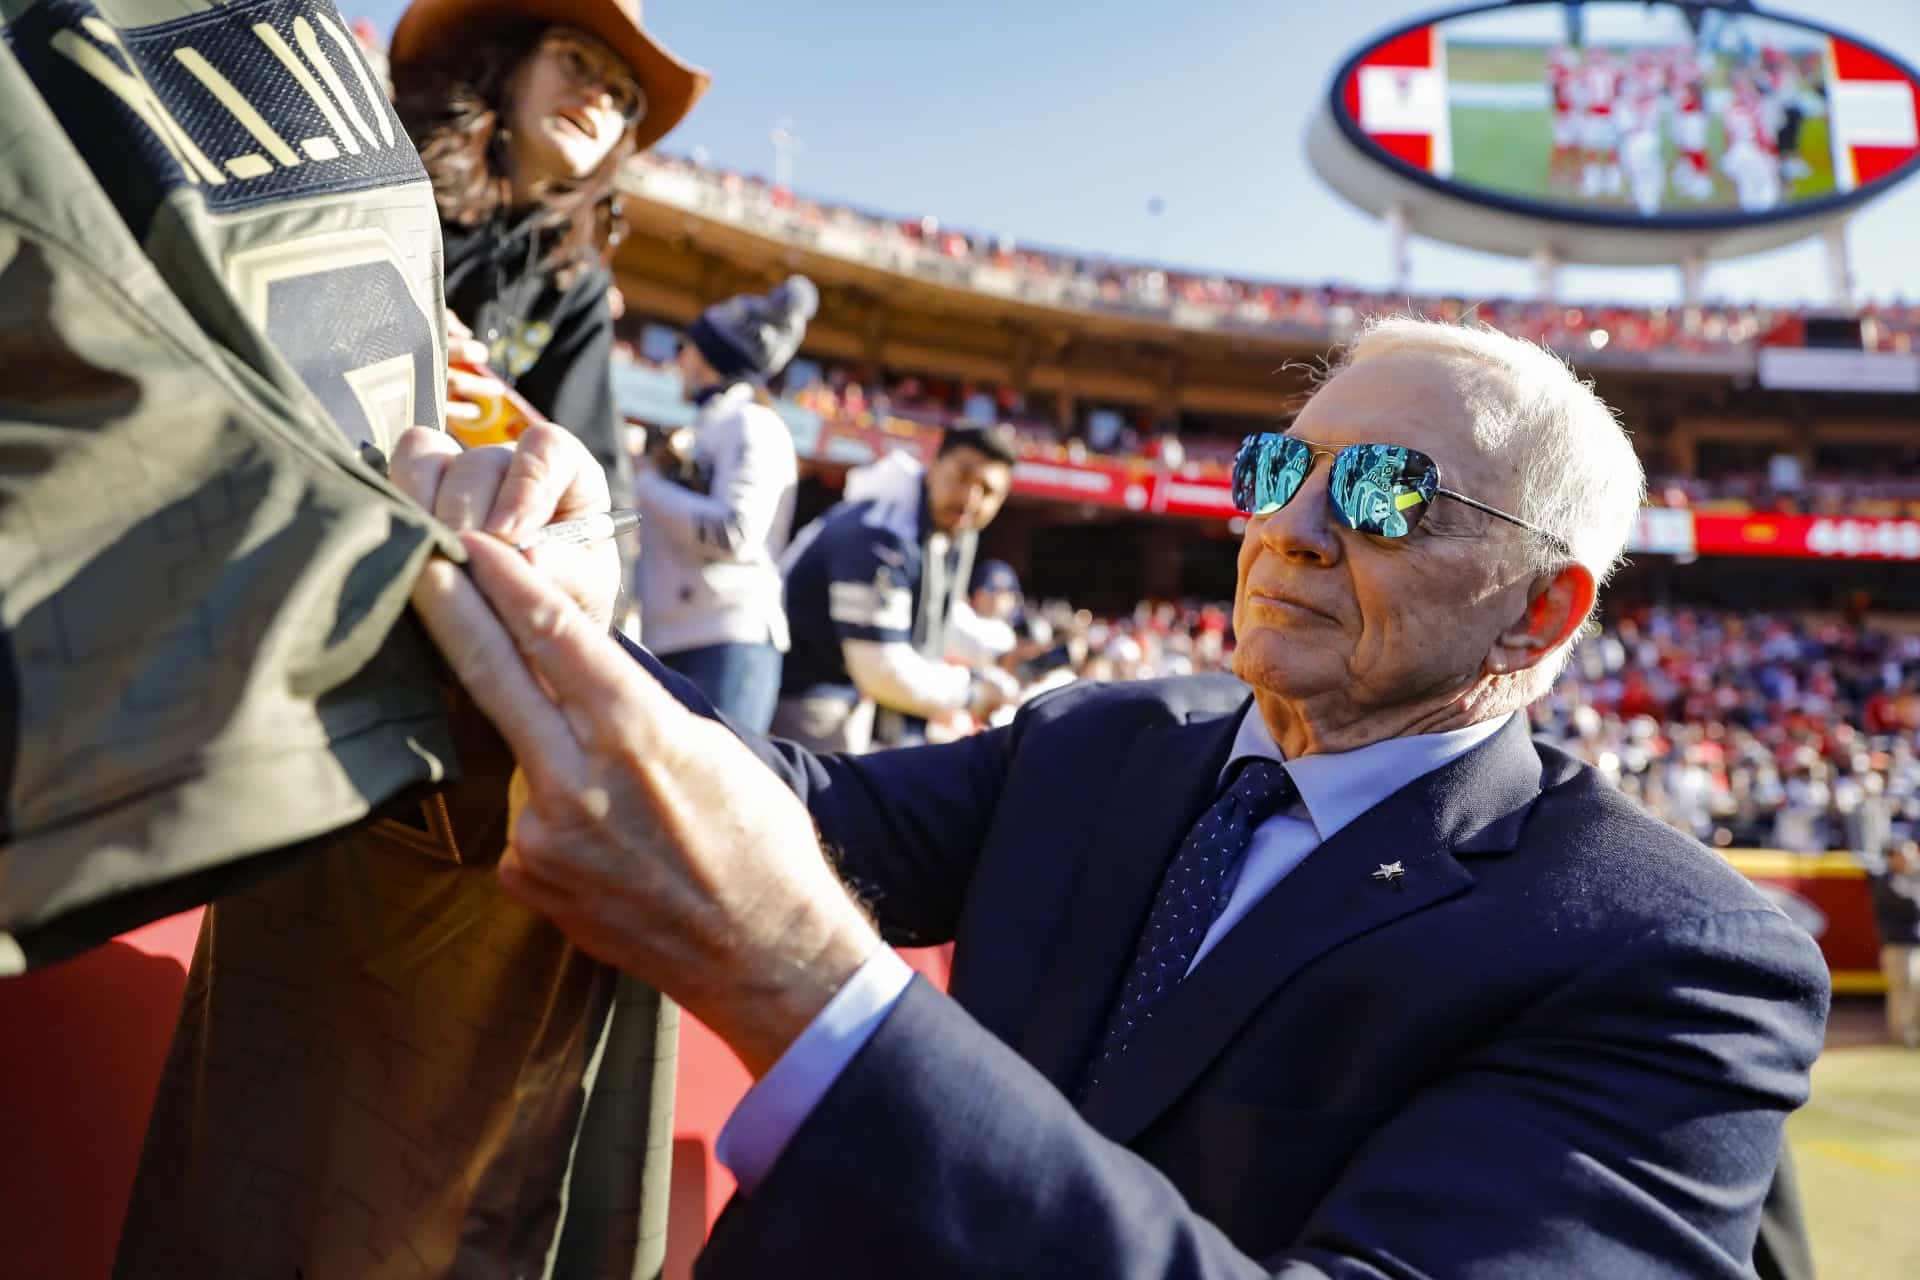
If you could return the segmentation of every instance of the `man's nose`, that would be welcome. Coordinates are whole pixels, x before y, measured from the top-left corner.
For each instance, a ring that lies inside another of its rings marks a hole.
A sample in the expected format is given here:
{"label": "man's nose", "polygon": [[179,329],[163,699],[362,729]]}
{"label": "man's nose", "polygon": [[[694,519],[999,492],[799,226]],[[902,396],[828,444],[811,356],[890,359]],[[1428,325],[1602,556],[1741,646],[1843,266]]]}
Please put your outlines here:
{"label": "man's nose", "polygon": [[1342,554],[1342,547],[1335,524],[1324,473],[1310,472],[1290,502],[1264,518],[1259,532],[1264,547],[1291,560],[1325,565],[1337,562]]}

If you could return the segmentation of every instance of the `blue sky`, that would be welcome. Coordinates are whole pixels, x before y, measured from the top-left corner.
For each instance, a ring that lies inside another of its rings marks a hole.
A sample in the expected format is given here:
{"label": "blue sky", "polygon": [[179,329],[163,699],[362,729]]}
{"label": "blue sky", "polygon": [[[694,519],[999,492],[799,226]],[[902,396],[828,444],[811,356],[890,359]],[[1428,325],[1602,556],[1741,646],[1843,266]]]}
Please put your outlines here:
{"label": "blue sky", "polygon": [[[1385,229],[1373,218],[1346,205],[1315,178],[1304,157],[1304,129],[1340,59],[1372,34],[1449,4],[1419,0],[1042,0],[984,0],[940,7],[830,0],[806,5],[757,0],[645,0],[648,25],[671,47],[714,73],[714,88],[664,145],[679,153],[700,148],[713,164],[770,174],[775,123],[788,118],[802,145],[793,158],[797,189],[898,215],[933,214],[956,227],[1011,235],[1015,240],[1284,279],[1384,286],[1389,280]],[[1848,236],[1864,297],[1920,299],[1920,177],[1854,216]],[[1734,300],[1826,302],[1825,249],[1814,241],[1711,267],[1707,293]],[[1817,18],[1920,65],[1920,0],[1770,0],[1768,12]],[[1415,291],[1528,296],[1534,281],[1527,262],[1417,241],[1411,254]],[[1560,291],[1579,299],[1672,300],[1679,292],[1674,270],[1567,268]],[[342,9],[389,29],[404,5],[397,0],[343,0]]]}

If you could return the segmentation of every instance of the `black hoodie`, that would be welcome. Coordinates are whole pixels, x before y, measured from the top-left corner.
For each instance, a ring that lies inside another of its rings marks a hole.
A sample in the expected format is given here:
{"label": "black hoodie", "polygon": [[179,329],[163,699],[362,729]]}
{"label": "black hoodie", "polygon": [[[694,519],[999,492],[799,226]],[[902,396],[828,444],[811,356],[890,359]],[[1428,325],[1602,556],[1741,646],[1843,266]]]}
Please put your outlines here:
{"label": "black hoodie", "polygon": [[611,372],[613,320],[605,297],[612,283],[609,271],[597,265],[581,273],[571,286],[563,290],[539,263],[546,247],[533,228],[537,212],[511,219],[502,216],[472,228],[443,224],[447,305],[490,348],[490,367],[546,416],[576,433],[607,470],[618,507],[630,474],[613,395]]}

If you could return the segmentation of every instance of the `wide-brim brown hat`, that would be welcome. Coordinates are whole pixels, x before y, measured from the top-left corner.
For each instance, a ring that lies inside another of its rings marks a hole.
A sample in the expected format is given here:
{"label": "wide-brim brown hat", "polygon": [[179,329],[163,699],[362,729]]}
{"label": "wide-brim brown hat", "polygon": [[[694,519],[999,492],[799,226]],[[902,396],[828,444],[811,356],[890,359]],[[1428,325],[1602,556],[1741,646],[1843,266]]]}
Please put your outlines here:
{"label": "wide-brim brown hat", "polygon": [[398,20],[388,55],[397,73],[406,63],[436,57],[457,46],[463,28],[475,22],[520,18],[574,27],[597,37],[626,62],[646,97],[646,112],[635,128],[636,145],[642,151],[661,139],[689,112],[711,82],[707,72],[684,61],[658,43],[642,26],[638,0],[415,0]]}

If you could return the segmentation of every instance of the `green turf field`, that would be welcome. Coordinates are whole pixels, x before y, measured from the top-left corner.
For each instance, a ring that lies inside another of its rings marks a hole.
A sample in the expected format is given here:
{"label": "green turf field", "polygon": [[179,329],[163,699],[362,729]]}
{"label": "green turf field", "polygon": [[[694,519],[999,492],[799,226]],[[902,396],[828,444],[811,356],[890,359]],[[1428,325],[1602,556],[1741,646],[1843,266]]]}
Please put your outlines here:
{"label": "green turf field", "polygon": [[1788,1135],[1794,1152],[1819,1274],[1839,1280],[1902,1280],[1920,1275],[1920,1051],[1877,1044],[1830,1048],[1814,1067],[1812,1100],[1788,1121]]}
{"label": "green turf field", "polygon": [[1478,45],[1450,40],[1446,46],[1447,73],[1451,80],[1491,83],[1542,83],[1545,78],[1546,49],[1507,45]]}
{"label": "green turf field", "polygon": [[[1634,205],[1629,191],[1608,197],[1583,197],[1576,189],[1550,184],[1551,126],[1549,111],[1454,105],[1450,110],[1454,179],[1501,193],[1526,198],[1632,211]],[[1450,42],[1447,47],[1447,74],[1451,83],[1543,84],[1546,79],[1545,49]],[[1664,141],[1663,172],[1669,175],[1662,213],[1737,208],[1733,184],[1718,170],[1725,135],[1718,119],[1710,119],[1708,139],[1709,169],[1715,191],[1711,200],[1696,202],[1682,198],[1671,186],[1671,174],[1678,154],[1669,135]],[[1832,157],[1826,118],[1816,116],[1803,122],[1800,154],[1812,171],[1788,185],[1789,197],[1829,194],[1833,191]]]}

